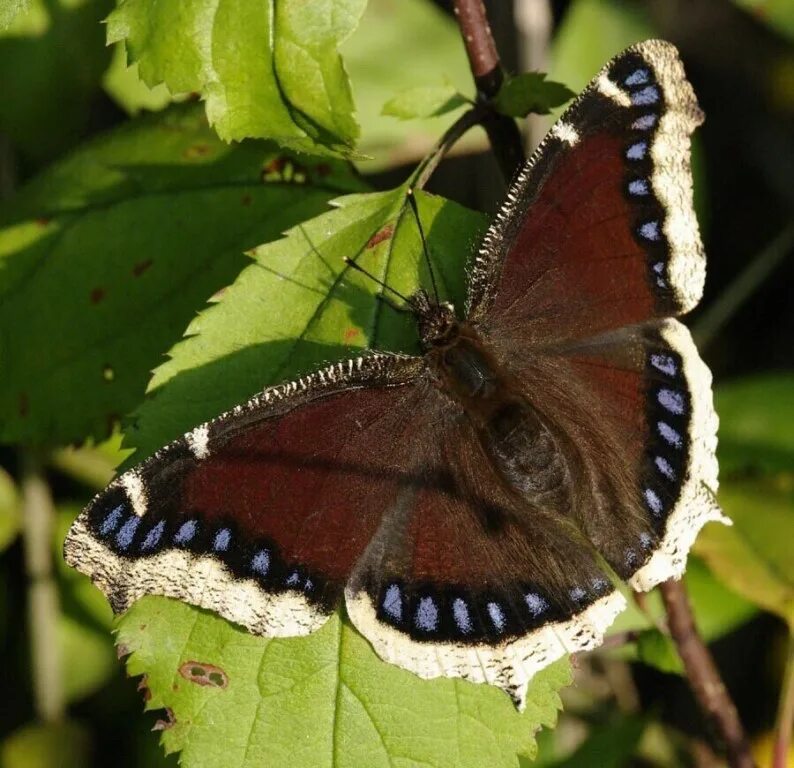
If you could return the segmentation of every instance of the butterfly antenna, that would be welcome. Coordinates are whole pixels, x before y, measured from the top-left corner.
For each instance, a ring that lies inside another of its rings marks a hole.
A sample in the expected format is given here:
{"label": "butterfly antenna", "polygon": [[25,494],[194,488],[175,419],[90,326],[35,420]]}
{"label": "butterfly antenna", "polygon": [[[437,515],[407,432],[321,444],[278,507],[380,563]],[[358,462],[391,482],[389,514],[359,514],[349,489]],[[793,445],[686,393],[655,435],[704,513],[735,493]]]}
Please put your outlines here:
{"label": "butterfly antenna", "polygon": [[415,219],[420,235],[423,247],[423,251],[430,276],[436,303],[440,304],[440,298],[437,284],[423,228],[419,217],[417,205],[413,189],[409,188],[407,192],[407,197]]}
{"label": "butterfly antenna", "polygon": [[[375,276],[350,258],[346,257],[345,256],[344,261],[347,265],[360,272],[372,280],[386,290],[388,290],[402,300],[416,312],[418,309],[413,301]],[[394,308],[399,310],[395,305],[389,304]]]}

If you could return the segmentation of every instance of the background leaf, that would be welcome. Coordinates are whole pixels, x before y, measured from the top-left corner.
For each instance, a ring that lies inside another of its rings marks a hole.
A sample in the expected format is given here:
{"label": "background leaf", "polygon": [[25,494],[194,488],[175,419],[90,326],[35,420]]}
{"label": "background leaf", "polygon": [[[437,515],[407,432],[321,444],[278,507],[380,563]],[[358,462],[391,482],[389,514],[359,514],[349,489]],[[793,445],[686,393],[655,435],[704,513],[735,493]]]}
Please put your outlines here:
{"label": "background leaf", "polygon": [[17,16],[27,11],[30,4],[30,0],[0,0],[0,31],[5,30],[14,20]]}
{"label": "background leaf", "polygon": [[560,107],[576,95],[562,83],[546,80],[546,74],[542,72],[529,72],[517,75],[506,80],[501,87],[494,101],[497,110],[508,116],[517,117],[524,117],[531,113],[543,115],[550,113],[553,108]]}
{"label": "background leaf", "polygon": [[[358,163],[363,170],[372,171],[417,160],[429,151],[439,137],[439,122],[433,118],[402,122],[381,113],[388,95],[428,85],[428,79],[437,84],[442,79],[463,94],[473,93],[473,85],[465,52],[460,42],[460,34],[453,19],[428,0],[370,0],[358,30],[342,47],[353,90],[362,131],[359,147],[361,152],[372,157]],[[488,146],[483,132],[474,131],[469,133],[456,145],[455,152],[483,150]],[[399,57],[399,65],[395,66],[395,57]]]}
{"label": "background leaf", "polygon": [[761,22],[769,26],[789,40],[794,42],[794,7],[789,0],[734,0],[735,3],[750,13]]}
{"label": "background leaf", "polygon": [[302,158],[300,162],[262,142],[227,146],[209,129],[197,105],[185,105],[134,122],[94,142],[33,181],[6,207],[0,243],[0,365],[6,374],[0,380],[0,440],[55,444],[108,435],[114,422],[141,400],[149,373],[208,297],[231,281],[247,261],[242,251],[279,235],[286,228],[325,209],[328,199],[340,191],[361,188],[345,164]]}
{"label": "background leaf", "polygon": [[434,117],[445,114],[467,104],[466,98],[450,85],[440,85],[438,86],[420,86],[403,91],[392,98],[383,105],[382,114],[398,118],[403,120]]}
{"label": "background leaf", "polygon": [[352,149],[358,133],[349,84],[337,48],[355,30],[367,0],[320,0],[310,3],[294,0],[266,3],[254,0],[231,3],[196,2],[189,4],[158,3],[154,0],[126,0],[108,17],[108,42],[125,41],[131,60],[138,61],[140,76],[150,87],[164,81],[173,93],[198,92],[205,100],[209,121],[224,140],[238,140],[248,137],[273,139],[285,147],[315,152],[325,148],[347,152]]}
{"label": "background leaf", "polygon": [[112,0],[86,0],[80,3],[69,0],[31,0],[29,8],[17,17],[11,27],[0,34],[0,70],[3,74],[2,98],[0,102],[0,132],[6,133],[25,164],[40,164],[56,157],[75,144],[88,128],[92,106],[103,73],[110,59],[110,51],[104,46],[104,30],[100,22],[113,6]]}

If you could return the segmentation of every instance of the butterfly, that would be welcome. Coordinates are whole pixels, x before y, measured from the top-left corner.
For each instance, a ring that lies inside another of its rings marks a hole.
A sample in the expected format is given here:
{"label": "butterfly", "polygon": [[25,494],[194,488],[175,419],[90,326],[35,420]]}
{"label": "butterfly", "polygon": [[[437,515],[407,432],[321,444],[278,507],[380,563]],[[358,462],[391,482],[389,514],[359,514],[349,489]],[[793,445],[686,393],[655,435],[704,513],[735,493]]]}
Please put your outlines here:
{"label": "butterfly", "polygon": [[423,355],[366,352],[270,389],[180,437],[113,481],[78,517],[65,540],[66,561],[91,577],[119,612],[147,593],[165,595],[211,610],[258,635],[277,637],[311,634],[344,602],[349,618],[383,659],[426,678],[449,676],[500,686],[522,709],[532,675],[564,654],[594,648],[625,603],[616,578],[643,592],[683,573],[691,543],[707,520],[726,520],[717,505],[716,418],[709,375],[685,326],[674,318],[698,304],[705,280],[705,259],[692,204],[690,135],[703,118],[674,46],[651,40],[625,50],[602,69],[554,126],[515,180],[471,264],[465,313],[421,290],[411,298]]}

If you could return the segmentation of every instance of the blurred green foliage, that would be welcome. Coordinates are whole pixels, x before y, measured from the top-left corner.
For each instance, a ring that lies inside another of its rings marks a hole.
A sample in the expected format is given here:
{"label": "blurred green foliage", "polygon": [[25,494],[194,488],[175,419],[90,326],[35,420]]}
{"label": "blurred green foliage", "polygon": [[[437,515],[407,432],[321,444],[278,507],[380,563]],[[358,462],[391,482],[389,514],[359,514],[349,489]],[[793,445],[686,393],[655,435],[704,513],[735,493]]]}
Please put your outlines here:
{"label": "blurred green foliage", "polygon": [[[375,302],[373,283],[345,270],[342,257],[366,252],[361,263],[398,290],[409,292],[429,282],[401,182],[475,93],[454,19],[428,0],[246,1],[208,16],[208,5],[155,3],[153,0],[0,0],[0,690],[11,705],[0,711],[0,767],[176,764],[155,750],[133,682],[122,680],[111,633],[111,611],[92,584],[62,563],[60,545],[69,523],[117,463],[128,464],[192,426],[265,386],[344,355],[353,347],[411,350],[416,340],[410,321]],[[247,635],[220,619],[167,599],[146,598],[114,626],[131,674],[144,676],[143,693],[150,709],[168,708],[156,726],[185,765],[522,765],[534,764],[536,727],[555,725],[561,691],[571,679],[566,658],[537,678],[530,689],[530,705],[522,716],[498,690],[445,679],[429,683],[380,662],[341,614],[310,638],[269,641]],[[707,526],[684,579],[701,629],[709,642],[733,644],[749,628],[772,627],[764,637],[764,656],[773,659],[781,627],[768,614],[794,621],[794,375],[753,365],[721,382],[717,357],[723,503],[734,527]],[[578,686],[563,693],[566,709],[560,729],[543,735],[537,765],[676,766],[690,749],[688,726],[657,708],[638,715],[639,696],[673,703],[681,667],[654,595],[615,622],[611,638],[631,640],[582,659]],[[668,33],[687,39],[653,3],[577,0],[568,2],[551,41],[550,82],[542,72],[509,77],[500,97],[505,114],[545,113],[568,100],[605,62],[627,44]],[[55,637],[68,718],[56,726],[36,723],[25,617],[24,541],[19,458],[35,449],[47,457],[55,505],[51,535],[59,603]],[[487,219],[454,202],[424,193],[417,200],[444,294],[461,304],[466,264]],[[774,0],[718,0],[749,40],[760,18],[766,35],[794,37],[794,4]],[[235,685],[228,690],[194,685],[179,675],[180,663],[197,658],[223,666]],[[697,159],[696,185],[699,212],[719,209],[714,163]],[[757,674],[739,709],[763,713],[754,727],[762,736],[771,723]],[[725,343],[737,359],[755,342],[731,334]],[[484,148],[482,135],[471,131],[456,148]],[[362,179],[362,172],[392,171],[400,180]],[[775,226],[775,205],[760,228]]]}

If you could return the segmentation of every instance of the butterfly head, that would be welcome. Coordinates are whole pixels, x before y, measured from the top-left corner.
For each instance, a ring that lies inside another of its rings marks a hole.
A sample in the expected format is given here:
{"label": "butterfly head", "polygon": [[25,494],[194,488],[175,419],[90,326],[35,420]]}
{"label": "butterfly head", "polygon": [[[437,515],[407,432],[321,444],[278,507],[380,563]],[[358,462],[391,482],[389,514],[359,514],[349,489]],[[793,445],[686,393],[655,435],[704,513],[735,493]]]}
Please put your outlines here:
{"label": "butterfly head", "polygon": [[421,290],[412,296],[411,302],[415,311],[421,343],[425,350],[447,346],[454,343],[459,334],[460,323],[455,313],[454,306],[449,302],[436,302],[425,291]]}

